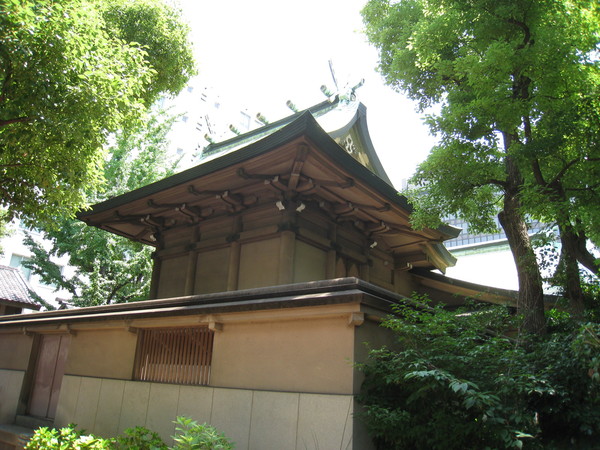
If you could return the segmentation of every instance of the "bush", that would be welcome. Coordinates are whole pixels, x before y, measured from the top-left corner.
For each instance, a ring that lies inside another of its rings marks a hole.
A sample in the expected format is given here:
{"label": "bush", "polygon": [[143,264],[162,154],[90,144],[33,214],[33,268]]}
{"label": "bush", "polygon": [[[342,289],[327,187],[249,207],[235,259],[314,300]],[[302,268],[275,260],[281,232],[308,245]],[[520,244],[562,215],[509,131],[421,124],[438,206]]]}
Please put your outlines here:
{"label": "bush", "polygon": [[[98,450],[166,450],[170,448],[161,440],[158,434],[144,427],[137,427],[126,429],[123,435],[116,438],[108,439],[101,438],[76,429],[76,425],[71,424],[59,430],[42,427],[35,431],[34,435],[27,444],[25,448],[29,450],[66,450],[70,449],[85,450],[89,449]],[[171,449],[178,450],[229,450],[234,448],[233,444],[222,434],[212,426],[205,424],[200,425],[196,422],[186,417],[177,417],[176,435],[172,437],[176,443]]]}
{"label": "bush", "polygon": [[179,426],[176,429],[178,433],[173,437],[175,444],[172,449],[177,450],[229,450],[234,448],[233,444],[222,434],[221,434],[213,427],[205,423],[201,425],[191,419],[184,417],[178,417],[175,423]]}
{"label": "bush", "polygon": [[44,427],[37,429],[25,448],[28,450],[46,450],[89,449],[99,450],[112,449],[112,440],[100,438],[89,434],[85,434],[85,431],[76,430],[75,425],[71,424],[66,427],[60,429],[60,430]]}
{"label": "bush", "polygon": [[123,437],[122,435],[113,440],[113,448],[120,450],[167,450],[168,446],[164,443],[158,434],[144,427],[136,426],[137,427],[125,429]]}
{"label": "bush", "polygon": [[579,325],[559,315],[561,326],[545,337],[508,337],[515,334],[516,322],[505,307],[471,307],[469,311],[449,311],[422,303],[420,307],[398,305],[395,316],[387,319],[383,325],[393,330],[397,336],[401,350],[380,349],[371,351],[368,363],[360,366],[366,377],[359,399],[364,406],[362,417],[379,447],[386,449],[522,448],[538,448],[570,442],[585,448],[585,443],[600,435],[600,384],[598,378],[598,324]]}

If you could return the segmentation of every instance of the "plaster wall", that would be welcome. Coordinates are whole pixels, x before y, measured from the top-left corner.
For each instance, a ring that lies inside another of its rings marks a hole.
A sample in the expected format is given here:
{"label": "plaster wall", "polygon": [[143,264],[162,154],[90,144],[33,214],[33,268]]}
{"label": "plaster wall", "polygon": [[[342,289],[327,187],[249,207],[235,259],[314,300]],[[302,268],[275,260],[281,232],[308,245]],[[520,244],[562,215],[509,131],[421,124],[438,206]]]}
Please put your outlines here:
{"label": "plaster wall", "polygon": [[178,416],[184,415],[201,423],[206,422],[216,427],[236,444],[236,449],[276,450],[287,449],[368,449],[373,447],[367,442],[353,440],[353,431],[358,425],[353,417],[355,407],[353,395],[329,395],[298,392],[285,392],[207,387],[186,386],[71,376],[65,376],[59,401],[55,425],[62,426],[74,421],[91,432],[107,437],[119,434],[126,428],[139,425],[147,427],[159,433],[165,442],[172,443],[171,437],[175,432],[175,426],[172,422]]}
{"label": "plaster wall", "polygon": [[79,330],[71,339],[65,373],[74,375],[93,376],[106,378],[131,379],[132,375],[137,339],[137,335],[124,329],[92,330]]}
{"label": "plaster wall", "polygon": [[348,325],[348,315],[329,319],[286,320],[273,322],[255,323],[225,323],[222,331],[215,334],[210,384],[214,386],[324,393],[353,394],[353,363],[354,328]]}
{"label": "plaster wall", "polygon": [[419,287],[415,281],[413,277],[409,272],[405,271],[396,270],[393,275],[394,283],[394,287],[393,291],[405,296],[410,297],[414,291],[418,290]]}
{"label": "plaster wall", "polygon": [[186,277],[188,262],[188,255],[178,256],[179,257],[166,258],[161,262],[160,269],[160,273],[157,298],[165,298],[181,296],[185,294]]}
{"label": "plaster wall", "polygon": [[393,290],[393,260],[390,258],[383,258],[372,255],[371,258],[371,264],[369,272],[370,276],[370,282],[392,290]]}
{"label": "plaster wall", "polygon": [[222,248],[205,251],[197,255],[196,270],[194,288],[194,293],[201,294],[227,291],[227,284],[229,269],[230,247]]}
{"label": "plaster wall", "polygon": [[327,279],[327,253],[324,251],[316,247],[301,241],[295,241],[294,264],[294,282],[306,282]]}
{"label": "plaster wall", "polygon": [[[214,338],[210,385],[218,387],[340,394],[356,393],[353,387],[354,338],[355,328],[349,324],[349,312],[359,306],[342,305],[331,308],[289,308],[267,312],[248,312],[210,316],[163,317],[129,322],[113,322],[102,324],[103,328],[95,328],[93,324],[74,325],[65,371],[69,375],[128,380],[132,378],[138,334],[126,330],[128,326],[144,328],[149,327],[172,327],[196,325],[215,320],[220,323],[220,330],[215,331]],[[17,364],[8,358],[0,360],[0,368],[26,370],[31,346],[15,353],[21,361]],[[16,341],[22,337],[26,344],[33,339],[20,335],[5,335],[6,340]],[[6,348],[5,355],[10,353]]]}
{"label": "plaster wall", "polygon": [[253,242],[243,243],[241,247],[238,280],[238,289],[245,289],[268,286],[278,285],[279,263],[280,238],[273,238]]}
{"label": "plaster wall", "polygon": [[18,332],[13,334],[0,334],[0,368],[5,369],[26,370],[28,366],[31,351],[33,343],[33,337]]}

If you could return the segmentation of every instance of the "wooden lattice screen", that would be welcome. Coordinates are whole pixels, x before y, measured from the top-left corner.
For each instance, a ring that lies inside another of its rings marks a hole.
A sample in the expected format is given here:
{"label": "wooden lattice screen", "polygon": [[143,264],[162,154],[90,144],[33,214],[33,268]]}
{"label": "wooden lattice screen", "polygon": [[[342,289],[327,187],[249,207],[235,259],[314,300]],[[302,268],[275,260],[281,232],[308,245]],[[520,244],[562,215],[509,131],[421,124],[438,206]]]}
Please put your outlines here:
{"label": "wooden lattice screen", "polygon": [[139,329],[134,374],[134,380],[197,385],[205,385],[209,383],[214,333],[207,327],[189,327],[180,328]]}

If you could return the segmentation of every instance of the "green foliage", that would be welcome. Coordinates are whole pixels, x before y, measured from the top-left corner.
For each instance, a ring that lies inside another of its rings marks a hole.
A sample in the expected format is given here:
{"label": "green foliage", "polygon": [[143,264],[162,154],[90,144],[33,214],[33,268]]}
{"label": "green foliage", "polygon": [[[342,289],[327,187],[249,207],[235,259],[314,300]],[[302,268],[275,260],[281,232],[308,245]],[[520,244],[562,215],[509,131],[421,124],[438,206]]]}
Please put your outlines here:
{"label": "green foliage", "polygon": [[[47,284],[52,284],[73,294],[72,303],[77,306],[90,306],[134,301],[147,299],[152,269],[151,248],[144,245],[87,225],[80,221],[64,216],[58,223],[58,227],[40,227],[50,244],[50,249],[28,237],[25,242],[32,253],[32,260],[26,264]],[[148,117],[147,122],[134,130],[130,129],[116,134],[113,144],[109,149],[109,157],[104,167],[105,186],[103,191],[88,193],[89,201],[98,202],[145,185],[172,174],[175,164],[166,157],[167,141],[166,136],[175,118],[159,119],[165,112],[158,112]],[[76,269],[73,276],[63,272],[49,257],[69,255],[69,265]]]}
{"label": "green foliage", "polygon": [[[431,130],[441,139],[411,180],[417,190],[410,197],[417,207],[412,219],[417,226],[438,225],[441,216],[454,213],[467,220],[474,231],[491,231],[494,217],[501,212],[506,220],[503,224],[520,270],[518,274],[535,272],[536,267],[530,256],[516,254],[527,242],[511,242],[511,230],[527,216],[558,225],[562,236],[567,231],[573,244],[566,259],[577,260],[595,273],[599,271],[586,247],[586,241],[598,242],[598,222],[600,218],[600,112],[600,12],[596,3],[588,0],[516,0],[508,2],[484,0],[370,0],[362,11],[368,38],[380,51],[379,69],[388,83],[418,102],[421,108],[439,104],[439,112],[426,118]],[[526,291],[539,289],[530,280]],[[577,277],[576,268],[570,272],[570,280]]]}
{"label": "green foliage", "polygon": [[176,434],[173,438],[175,442],[173,450],[214,450],[221,449],[226,450],[233,449],[234,445],[221,433],[213,427],[205,423],[201,425],[191,419],[184,417],[178,417],[176,421]]}
{"label": "green foliage", "polygon": [[176,95],[184,88],[190,77],[196,74],[191,42],[188,40],[189,26],[181,22],[181,11],[162,1],[150,0],[138,0],[124,2],[120,0],[100,1],[105,25],[109,33],[126,42],[134,43],[139,48],[145,52],[145,60],[152,69],[149,82],[145,88],[144,102],[148,107],[162,94]]}
{"label": "green foliage", "polygon": [[29,450],[68,450],[75,449],[106,450],[166,450],[170,449],[177,450],[230,450],[235,447],[226,437],[212,426],[205,424],[200,425],[196,422],[183,416],[179,416],[175,422],[177,432],[173,438],[175,443],[173,447],[168,447],[162,440],[158,434],[144,427],[138,426],[126,429],[123,435],[108,439],[101,438],[77,429],[75,425],[71,424],[59,430],[44,427],[37,429],[25,448]]}
{"label": "green foliage", "polygon": [[133,428],[129,428],[124,431],[124,435],[119,436],[112,441],[113,448],[117,450],[167,450],[168,446],[164,443],[158,434],[144,427],[137,426]]}
{"label": "green foliage", "polygon": [[[3,209],[0,208],[0,240],[9,235],[10,235],[11,231],[9,230],[8,223],[8,216],[7,212]],[[3,249],[4,248],[0,247],[0,255],[4,254],[3,253]]]}
{"label": "green foliage", "polygon": [[111,449],[111,440],[100,438],[76,429],[75,425],[71,424],[59,430],[42,427],[36,430],[33,436],[27,444],[25,448],[28,450],[60,450],[81,449],[100,450]]}
{"label": "green foliage", "polygon": [[598,324],[590,324],[578,327],[569,318],[556,313],[551,333],[546,337],[524,340],[519,336],[513,337],[517,322],[504,307],[472,307],[468,310],[452,311],[423,304],[420,310],[408,305],[398,305],[395,317],[388,318],[383,325],[393,330],[398,338],[399,351],[386,348],[371,351],[368,363],[360,367],[366,375],[359,400],[365,405],[362,416],[370,433],[383,448],[451,449],[474,448],[536,448],[570,442],[583,446],[600,437],[600,380],[597,375],[599,349]]}
{"label": "green foliage", "polygon": [[530,408],[538,414],[541,442],[550,446],[576,443],[582,448],[592,448],[591,443],[600,439],[600,377],[598,373],[600,358],[600,323],[588,323],[576,326],[568,321],[564,321],[544,339],[532,343],[531,351],[528,357],[532,370],[536,370],[539,377],[546,380],[547,385],[552,387],[552,395],[529,395]]}
{"label": "green foliage", "polygon": [[54,218],[71,214],[86,204],[85,192],[101,182],[106,143],[109,133],[128,127],[139,120],[146,106],[151,104],[161,92],[174,93],[180,89],[193,71],[193,62],[187,37],[188,29],[182,22],[177,12],[165,6],[161,0],[147,0],[102,2],[98,0],[32,1],[9,0],[0,3],[0,206],[7,208],[11,217],[18,216],[30,225],[51,224]]}

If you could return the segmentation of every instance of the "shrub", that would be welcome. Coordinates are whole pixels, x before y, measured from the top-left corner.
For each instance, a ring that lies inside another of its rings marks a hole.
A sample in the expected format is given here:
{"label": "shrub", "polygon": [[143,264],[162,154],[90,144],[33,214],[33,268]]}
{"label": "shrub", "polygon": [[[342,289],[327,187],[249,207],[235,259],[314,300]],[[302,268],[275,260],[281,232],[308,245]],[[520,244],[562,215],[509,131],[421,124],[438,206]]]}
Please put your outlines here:
{"label": "shrub", "polygon": [[123,437],[122,435],[113,440],[113,448],[120,450],[167,450],[168,448],[157,433],[150,430],[144,427],[136,426],[137,427],[125,429]]}
{"label": "shrub", "polygon": [[43,427],[37,429],[25,448],[29,450],[56,450],[79,449],[91,449],[98,450],[111,449],[112,440],[100,438],[89,434],[85,434],[85,431],[76,430],[75,425],[71,424],[59,430],[51,428]]}
{"label": "shrub", "polygon": [[235,447],[224,435],[219,433],[217,429],[205,423],[201,425],[191,419],[184,417],[178,417],[175,423],[179,426],[176,427],[177,434],[173,437],[175,444],[172,449],[176,450],[229,450]]}
{"label": "shrub", "polygon": [[361,416],[379,448],[392,449],[414,448],[419,449],[508,448],[537,448],[569,442],[585,448],[585,443],[600,435],[600,385],[597,374],[599,348],[598,325],[581,325],[559,315],[561,326],[545,337],[508,337],[515,334],[516,324],[506,308],[472,306],[469,310],[449,311],[422,303],[420,307],[398,305],[396,315],[387,319],[383,325],[393,330],[398,338],[400,351],[385,348],[371,351],[369,361],[360,367],[366,375],[359,399],[365,408]]}
{"label": "shrub", "polygon": [[[68,450],[72,449],[85,450],[167,450],[170,448],[161,440],[158,434],[144,427],[137,427],[126,429],[124,435],[111,439],[105,439],[89,434],[82,430],[77,430],[75,425],[71,424],[59,430],[42,427],[35,431],[34,435],[27,444],[25,448],[29,450]],[[176,443],[171,449],[182,450],[229,450],[234,448],[233,444],[215,428],[206,424],[200,425],[191,419],[184,417],[177,417],[176,435],[172,437]]]}

